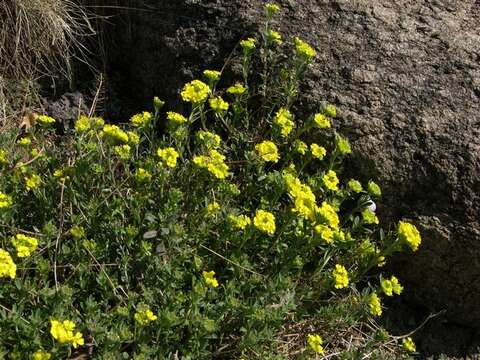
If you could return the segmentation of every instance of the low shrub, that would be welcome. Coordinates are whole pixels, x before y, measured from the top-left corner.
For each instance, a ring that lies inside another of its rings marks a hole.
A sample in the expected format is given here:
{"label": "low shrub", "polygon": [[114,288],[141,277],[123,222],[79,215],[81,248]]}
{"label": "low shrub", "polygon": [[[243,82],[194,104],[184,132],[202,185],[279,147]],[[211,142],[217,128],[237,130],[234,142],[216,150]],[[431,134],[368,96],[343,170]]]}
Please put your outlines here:
{"label": "low shrub", "polygon": [[[59,138],[53,128],[54,119],[42,115],[23,137],[13,132],[2,135],[0,194],[0,353],[11,359],[75,358],[81,355],[99,359],[272,359],[337,357],[341,358],[390,357],[399,358],[416,350],[410,337],[392,337],[374,321],[382,312],[382,298],[400,294],[403,288],[395,276],[371,275],[371,270],[382,266],[390,255],[405,248],[417,249],[421,239],[414,225],[401,221],[395,231],[383,232],[374,210],[382,189],[373,181],[365,183],[342,177],[341,161],[352,151],[349,141],[332,130],[337,111],[333,105],[324,105],[308,118],[295,117],[299,81],[316,55],[315,49],[297,37],[290,47],[272,27],[272,18],[280,8],[274,4],[266,4],[266,27],[259,37],[242,40],[243,80],[221,87],[221,72],[206,70],[203,78],[185,84],[180,97],[192,106],[190,113],[163,112],[163,101],[154,98],[154,111],[137,114],[124,126],[106,124],[102,118],[81,116],[73,128]],[[322,139],[318,145],[310,139]]]}

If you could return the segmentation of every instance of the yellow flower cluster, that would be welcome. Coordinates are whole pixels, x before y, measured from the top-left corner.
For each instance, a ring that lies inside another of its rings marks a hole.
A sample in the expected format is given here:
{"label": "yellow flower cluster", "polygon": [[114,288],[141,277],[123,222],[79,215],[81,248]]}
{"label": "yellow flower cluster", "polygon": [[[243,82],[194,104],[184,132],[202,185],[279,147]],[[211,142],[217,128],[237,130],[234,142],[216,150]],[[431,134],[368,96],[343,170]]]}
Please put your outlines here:
{"label": "yellow flower cluster", "polygon": [[284,108],[280,108],[277,112],[273,120],[274,124],[278,126],[280,129],[281,135],[285,137],[289,135],[293,129],[294,125],[293,118],[293,116],[289,110]]}
{"label": "yellow flower cluster", "polygon": [[64,320],[63,322],[55,320],[51,320],[51,327],[50,332],[54,339],[58,341],[60,344],[67,343],[71,343],[74,348],[76,348],[80,345],[84,345],[84,340],[82,334],[78,331],[74,335],[75,323],[69,320]]}
{"label": "yellow flower cluster", "polygon": [[248,216],[244,215],[234,215],[232,214],[228,216],[228,218],[231,223],[235,228],[243,230],[249,225],[251,224],[251,220]]}
{"label": "yellow flower cluster", "polygon": [[25,179],[25,183],[27,191],[30,191],[35,189],[39,187],[41,183],[41,179],[39,175],[35,174],[33,174],[29,177],[26,177]]}
{"label": "yellow flower cluster", "polygon": [[323,354],[324,352],[323,344],[323,340],[319,335],[315,335],[309,334],[307,338],[307,342],[310,349],[314,352],[318,354]]}
{"label": "yellow flower cluster", "polygon": [[328,104],[323,110],[324,114],[330,117],[335,118],[337,115],[337,111],[336,107],[332,104]]}
{"label": "yellow flower cluster", "polygon": [[134,318],[137,323],[142,326],[146,326],[157,319],[158,317],[148,308],[143,308],[145,309],[140,309],[135,313]]}
{"label": "yellow flower cluster", "polygon": [[207,131],[201,130],[196,133],[196,137],[200,143],[206,147],[208,149],[215,149],[219,148],[221,143],[221,139],[220,136],[214,133]]}
{"label": "yellow flower cluster", "polygon": [[267,36],[268,40],[278,45],[281,45],[283,41],[282,42],[282,37],[280,33],[276,31],[270,30],[269,30],[267,34]]}
{"label": "yellow flower cluster", "polygon": [[150,173],[146,170],[142,168],[138,168],[135,174],[135,178],[138,183],[142,184],[149,183],[152,179],[152,174]]}
{"label": "yellow flower cluster", "polygon": [[149,124],[152,119],[153,115],[149,112],[141,112],[143,113],[136,114],[131,117],[130,122],[131,122],[133,126],[140,127],[144,127],[148,124]]}
{"label": "yellow flower cluster", "polygon": [[293,142],[293,149],[294,151],[303,155],[305,155],[308,149],[308,147],[306,143],[298,139]]}
{"label": "yellow flower cluster", "polygon": [[157,151],[157,154],[165,163],[168,167],[173,168],[176,166],[179,155],[177,151],[173,148],[172,147],[168,147],[166,148],[160,149],[160,147]]}
{"label": "yellow flower cluster", "polygon": [[276,145],[272,142],[266,140],[256,145],[255,148],[260,158],[266,161],[277,163],[279,159],[278,149]]}
{"label": "yellow flower cluster", "polygon": [[11,196],[8,195],[0,191],[0,208],[6,208],[12,206],[13,202]]}
{"label": "yellow flower cluster", "polygon": [[186,123],[188,120],[181,114],[174,112],[171,111],[167,112],[167,119],[171,121],[173,123],[178,125]]}
{"label": "yellow flower cluster", "polygon": [[305,59],[305,60],[309,60],[316,56],[316,52],[309,44],[297,37],[296,37],[294,41],[297,55]]}
{"label": "yellow flower cluster", "polygon": [[316,213],[320,216],[321,220],[329,226],[334,229],[338,229],[339,225],[339,218],[335,210],[331,205],[324,201],[321,205],[316,211]]}
{"label": "yellow flower cluster", "polygon": [[202,102],[206,100],[209,95],[211,91],[210,87],[202,81],[198,80],[194,80],[189,83],[185,84],[185,85],[181,94],[182,99],[186,102],[189,102],[193,104],[197,104]]}
{"label": "yellow flower cluster", "polygon": [[33,354],[32,359],[35,360],[48,360],[51,358],[51,354],[48,352],[42,350],[38,350]]}
{"label": "yellow flower cluster", "polygon": [[241,95],[245,93],[246,89],[242,84],[238,83],[236,83],[236,84],[227,88],[227,93],[229,93],[233,95]]}
{"label": "yellow flower cluster", "polygon": [[229,106],[230,105],[219,96],[212,98],[209,102],[211,109],[215,112],[220,114],[224,113],[228,110]]}
{"label": "yellow flower cluster", "polygon": [[70,234],[76,239],[80,239],[84,238],[86,233],[84,228],[83,227],[78,225],[74,225],[70,230]]}
{"label": "yellow flower cluster", "polygon": [[347,287],[349,283],[348,273],[346,269],[343,265],[337,264],[336,264],[332,274],[334,281],[334,288],[339,289]]}
{"label": "yellow flower cluster", "polygon": [[17,142],[18,145],[25,147],[27,147],[31,145],[31,139],[27,137],[26,137],[19,139]]}
{"label": "yellow flower cluster", "polygon": [[370,294],[368,302],[369,310],[370,313],[375,316],[381,316],[382,314],[382,306],[379,298],[377,294],[375,293],[371,293],[373,294]]}
{"label": "yellow flower cluster", "polygon": [[52,124],[55,123],[55,119],[49,116],[45,115],[39,115],[37,119],[38,123],[42,125],[46,125],[47,126]]}
{"label": "yellow flower cluster", "polygon": [[265,9],[266,11],[267,17],[270,17],[276,13],[280,11],[280,7],[278,4],[274,3],[268,3],[265,5]]}
{"label": "yellow flower cluster", "polygon": [[223,179],[227,177],[229,168],[224,162],[226,158],[223,154],[220,154],[217,150],[213,149],[209,151],[209,155],[205,155],[195,156],[193,159],[193,163],[199,167],[207,169],[212,175],[218,179]]}
{"label": "yellow flower cluster", "polygon": [[293,211],[298,213],[304,217],[313,220],[316,209],[316,198],[313,192],[309,186],[303,183],[296,177],[290,174],[284,174],[283,178],[287,186],[288,191],[294,200],[294,207]]}
{"label": "yellow flower cluster", "polygon": [[382,279],[380,283],[383,293],[387,296],[393,296],[393,294],[399,295],[402,293],[403,289],[398,280],[395,276],[393,276],[389,279]]}
{"label": "yellow flower cluster", "polygon": [[215,277],[215,273],[214,271],[210,271],[208,272],[204,271],[203,270],[202,275],[206,284],[215,288],[219,286],[218,280]]}
{"label": "yellow flower cluster", "polygon": [[130,145],[126,144],[123,145],[115,146],[114,149],[115,153],[119,156],[119,158],[125,161],[131,158],[131,149]]}
{"label": "yellow flower cluster", "polygon": [[217,213],[220,208],[220,204],[217,202],[215,201],[207,205],[207,212],[209,215],[213,215],[213,214]]}
{"label": "yellow flower cluster", "polygon": [[314,227],[315,232],[316,232],[325,243],[329,244],[333,242],[334,232],[331,228],[325,225],[319,224]]}
{"label": "yellow flower cluster", "polygon": [[98,117],[90,118],[84,115],[81,115],[78,119],[75,124],[75,130],[80,133],[83,133],[93,129],[98,129],[104,126],[104,121],[103,119]]}
{"label": "yellow flower cluster", "polygon": [[249,52],[254,49],[256,44],[256,40],[253,38],[247,38],[247,39],[240,41],[240,45],[244,51],[245,52]]}
{"label": "yellow flower cluster", "polygon": [[360,193],[363,189],[361,184],[359,181],[352,179],[347,183],[347,188],[352,191],[356,193]]}
{"label": "yellow flower cluster", "polygon": [[208,81],[213,82],[217,81],[220,77],[221,76],[221,72],[220,71],[212,70],[205,70],[204,69],[203,74]]}
{"label": "yellow flower cluster", "polygon": [[419,246],[421,242],[421,238],[420,234],[415,225],[408,223],[409,222],[400,221],[397,228],[398,236],[399,240],[403,243],[407,244],[413,251],[417,251]]}
{"label": "yellow flower cluster", "polygon": [[4,165],[8,163],[7,157],[5,151],[0,149],[0,165]]}
{"label": "yellow flower cluster", "polygon": [[325,148],[315,143],[314,143],[310,145],[310,150],[312,154],[312,156],[320,160],[322,160],[325,156],[327,152]]}
{"label": "yellow flower cluster", "polygon": [[127,143],[129,140],[129,138],[126,132],[125,132],[117,126],[116,125],[106,124],[103,128],[103,133],[107,138],[109,140],[115,143],[116,142],[120,142]]}
{"label": "yellow flower cluster", "polygon": [[381,190],[379,186],[379,185],[372,181],[369,181],[368,185],[367,186],[367,190],[370,195],[378,197],[381,196]]}
{"label": "yellow flower cluster", "polygon": [[416,346],[412,338],[411,337],[407,337],[403,339],[402,340],[402,346],[406,351],[411,353],[416,352]]}
{"label": "yellow flower cluster", "polygon": [[366,209],[362,211],[362,218],[365,224],[379,224],[379,220],[375,213],[371,210],[370,209]]}
{"label": "yellow flower cluster", "polygon": [[30,256],[32,252],[36,250],[38,246],[38,241],[36,238],[27,236],[23,234],[16,234],[11,240],[13,245],[15,248],[17,252],[17,256],[23,258],[21,257],[26,257]]}
{"label": "yellow flower cluster", "polygon": [[128,139],[129,144],[134,145],[138,145],[140,141],[140,136],[136,133],[132,131],[128,131],[127,134],[129,141]]}
{"label": "yellow flower cluster", "polygon": [[16,265],[8,252],[2,249],[0,249],[0,278],[5,277],[9,277],[12,279],[14,279],[16,275]]}
{"label": "yellow flower cluster", "polygon": [[334,191],[338,191],[338,186],[339,180],[334,170],[330,170],[323,176],[322,180],[325,187],[329,190]]}
{"label": "yellow flower cluster", "polygon": [[318,113],[314,115],[314,123],[321,129],[331,128],[331,122],[324,114]]}
{"label": "yellow flower cluster", "polygon": [[255,227],[261,231],[262,231],[271,235],[275,234],[276,227],[275,220],[275,216],[271,213],[267,211],[263,210],[257,210],[255,215],[253,219],[253,223]]}
{"label": "yellow flower cluster", "polygon": [[338,150],[341,155],[345,155],[351,153],[351,147],[349,143],[348,139],[345,138],[340,136],[337,136],[336,139],[336,146]]}

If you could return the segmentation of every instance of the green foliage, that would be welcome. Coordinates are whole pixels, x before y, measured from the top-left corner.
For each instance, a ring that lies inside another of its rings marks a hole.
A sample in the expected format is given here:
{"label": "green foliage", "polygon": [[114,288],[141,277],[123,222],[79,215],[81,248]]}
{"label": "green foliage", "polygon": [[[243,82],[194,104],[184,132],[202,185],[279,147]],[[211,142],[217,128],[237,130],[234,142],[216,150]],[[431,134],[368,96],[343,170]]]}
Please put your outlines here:
{"label": "green foliage", "polygon": [[[85,352],[98,359],[197,359],[222,358],[267,359],[306,358],[343,350],[345,359],[398,341],[386,334],[379,336],[372,327],[364,343],[355,344],[348,351],[338,346],[337,336],[382,312],[371,303],[372,293],[384,296],[377,280],[370,284],[366,274],[412,238],[413,228],[408,227],[409,234],[385,233],[377,227],[378,219],[368,208],[379,191],[365,192],[360,183],[341,178],[341,160],[352,151],[346,139],[333,136],[330,127],[337,110],[330,104],[304,120],[294,117],[299,80],[315,56],[315,50],[298,38],[293,49],[279,49],[280,39],[273,33],[271,20],[278,8],[269,6],[266,29],[259,40],[249,39],[243,46],[243,83],[224,89],[217,85],[222,74],[208,70],[205,81],[195,80],[185,86],[180,96],[191,105],[191,112],[183,116],[169,111],[165,117],[160,99],[154,101],[155,112],[137,114],[123,127],[106,124],[99,118],[80,117],[72,131],[58,139],[46,118],[27,132],[28,140],[15,140],[15,133],[2,135],[0,198],[0,247],[9,253],[15,264],[0,259],[0,310],[0,351],[12,358],[43,358],[42,349],[57,359]],[[288,327],[300,323],[307,323],[293,353],[282,350],[281,339]],[[305,134],[323,139],[322,145],[303,143]],[[26,235],[29,239],[11,240],[18,234]],[[258,63],[260,70],[252,73],[252,63]],[[283,51],[289,51],[289,60],[284,60]],[[392,280],[383,280],[390,290]],[[157,127],[166,129],[160,136]]]}

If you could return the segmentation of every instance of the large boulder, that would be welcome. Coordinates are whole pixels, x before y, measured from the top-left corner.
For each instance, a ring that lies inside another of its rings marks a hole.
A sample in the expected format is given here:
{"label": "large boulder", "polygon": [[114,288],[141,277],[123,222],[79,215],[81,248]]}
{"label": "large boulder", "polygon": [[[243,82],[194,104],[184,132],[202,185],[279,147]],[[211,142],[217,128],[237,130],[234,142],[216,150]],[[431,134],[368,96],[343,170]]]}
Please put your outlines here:
{"label": "large boulder", "polygon": [[[446,309],[446,318],[452,322],[474,327],[480,323],[480,219],[480,3],[474,0],[375,0],[277,0],[284,8],[276,26],[287,36],[299,35],[320,50],[316,62],[308,74],[302,94],[302,105],[311,109],[323,99],[336,104],[339,110],[338,128],[352,140],[355,151],[348,165],[348,175],[354,174],[363,179],[376,178],[382,186],[384,194],[379,212],[385,223],[394,225],[399,218],[407,218],[416,223],[423,234],[423,243],[417,254],[399,257],[390,265],[406,286],[405,298],[432,311]],[[121,77],[120,91],[126,99],[132,99],[141,108],[149,104],[153,95],[159,95],[173,104],[177,101],[179,88],[206,68],[220,68],[239,40],[257,28],[262,20],[262,0],[144,0],[138,2],[139,11],[129,10],[127,32],[119,21],[111,30],[115,46],[111,50],[110,74],[112,78]]]}

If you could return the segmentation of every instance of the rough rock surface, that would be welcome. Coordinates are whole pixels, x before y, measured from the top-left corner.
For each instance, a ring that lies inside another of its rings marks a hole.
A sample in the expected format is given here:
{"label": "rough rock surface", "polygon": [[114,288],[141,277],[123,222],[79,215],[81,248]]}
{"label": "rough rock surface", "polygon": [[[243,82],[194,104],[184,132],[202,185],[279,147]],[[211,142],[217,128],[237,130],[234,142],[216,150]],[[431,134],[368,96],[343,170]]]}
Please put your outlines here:
{"label": "rough rock surface", "polygon": [[[349,165],[349,172],[365,179],[377,178],[385,191],[379,214],[391,224],[404,217],[412,219],[423,232],[423,245],[414,256],[402,256],[392,264],[392,268],[406,285],[406,298],[430,311],[446,309],[446,320],[465,326],[479,327],[480,315],[480,98],[480,2],[473,0],[456,1],[452,0],[278,0],[284,9],[277,26],[287,35],[299,35],[319,49],[319,55],[305,83],[303,105],[312,108],[322,99],[337,104],[340,115],[338,126],[352,141],[356,152]],[[241,37],[256,29],[261,22],[263,0],[182,0],[172,1],[144,0],[137,3],[145,10],[130,13],[126,32],[119,24],[113,30],[116,43],[111,65],[112,74],[128,72],[121,93],[144,107],[154,95],[160,95],[172,104],[176,101],[179,88],[206,68],[220,68]]]}

